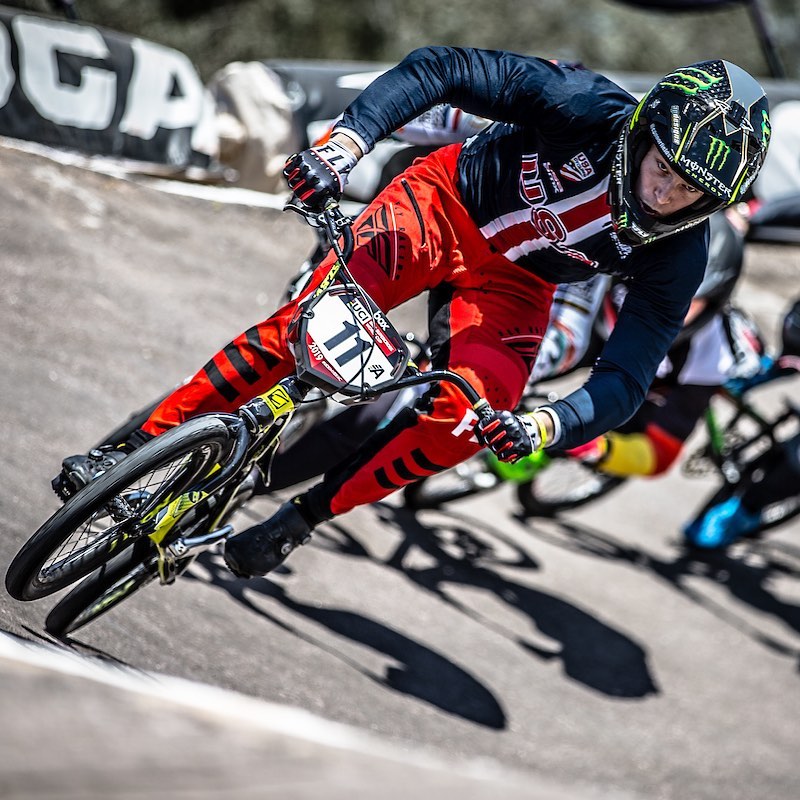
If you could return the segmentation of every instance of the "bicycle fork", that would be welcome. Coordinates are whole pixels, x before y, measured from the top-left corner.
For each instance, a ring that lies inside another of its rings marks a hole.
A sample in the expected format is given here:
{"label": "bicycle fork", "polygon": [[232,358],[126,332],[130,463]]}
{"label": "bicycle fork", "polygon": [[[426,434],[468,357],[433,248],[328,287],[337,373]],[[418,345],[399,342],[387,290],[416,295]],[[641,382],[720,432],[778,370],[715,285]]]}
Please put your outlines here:
{"label": "bicycle fork", "polygon": [[217,513],[211,530],[196,536],[179,537],[165,546],[164,542],[174,528],[190,511],[198,509],[203,502],[207,503],[212,511],[217,498],[215,494],[244,465],[247,455],[255,450],[262,452],[275,445],[280,431],[263,447],[250,448],[253,441],[258,442],[274,426],[282,427],[306,394],[307,387],[291,376],[282,380],[274,387],[244,404],[239,410],[239,416],[243,423],[236,429],[236,439],[230,458],[222,467],[216,466],[203,489],[193,489],[170,501],[169,498],[141,522],[154,522],[154,529],[147,535],[156,547],[160,582],[164,585],[173,583],[177,575],[177,563],[195,551],[206,549],[223,540],[234,531],[231,525],[215,528],[216,522],[221,519],[236,492],[231,494]]}
{"label": "bicycle fork", "polygon": [[143,522],[151,521],[156,527],[147,535],[155,547],[160,584],[165,585],[173,583],[177,575],[177,567],[178,561],[187,557],[195,550],[206,549],[233,532],[232,526],[228,525],[208,531],[195,536],[179,537],[167,544],[163,543],[179,521],[184,520],[188,513],[197,509],[203,501],[214,502],[215,498],[205,491],[189,491],[170,501],[153,512],[154,516],[149,521],[146,517]]}

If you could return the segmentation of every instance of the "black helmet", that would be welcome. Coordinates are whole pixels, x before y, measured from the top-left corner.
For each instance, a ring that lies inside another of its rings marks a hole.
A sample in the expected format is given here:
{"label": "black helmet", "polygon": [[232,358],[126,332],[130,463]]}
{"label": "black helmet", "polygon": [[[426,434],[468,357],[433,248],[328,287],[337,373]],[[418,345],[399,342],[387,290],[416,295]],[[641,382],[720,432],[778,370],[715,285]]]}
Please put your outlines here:
{"label": "black helmet", "polygon": [[[620,240],[631,245],[643,244],[684,229],[701,221],[716,211],[739,200],[754,180],[766,155],[770,134],[767,98],[761,86],[746,71],[727,61],[715,60],[694,64],[677,70],[661,79],[641,101],[620,134],[610,186],[612,218]],[[669,217],[655,218],[645,213],[635,195],[636,180],[642,159],[654,143],[669,166],[688,183],[704,193],[694,204]]]}
{"label": "black helmet", "polygon": [[786,314],[783,321],[781,334],[782,342],[782,346],[781,355],[800,355],[800,300],[797,300]]}

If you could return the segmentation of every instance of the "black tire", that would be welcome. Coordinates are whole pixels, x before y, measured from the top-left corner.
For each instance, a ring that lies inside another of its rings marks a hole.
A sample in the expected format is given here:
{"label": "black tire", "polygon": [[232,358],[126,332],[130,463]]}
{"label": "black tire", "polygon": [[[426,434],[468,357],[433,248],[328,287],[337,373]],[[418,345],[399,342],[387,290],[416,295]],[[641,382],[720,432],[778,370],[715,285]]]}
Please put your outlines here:
{"label": "black tire", "polygon": [[624,483],[624,478],[603,475],[584,463],[573,458],[553,458],[550,464],[538,473],[531,482],[518,484],[517,497],[527,516],[551,517],[560,512],[576,508],[603,496]]}
{"label": "black tire", "polygon": [[485,457],[480,453],[452,468],[420,480],[405,487],[403,491],[403,499],[406,507],[413,510],[433,509],[447,503],[496,488],[502,482],[487,468]]}
{"label": "black tire", "polygon": [[800,495],[795,495],[777,501],[766,506],[762,511],[762,523],[760,531],[765,531],[776,527],[794,518],[800,514]]}
{"label": "black tire", "polygon": [[[106,613],[139,590],[159,578],[155,547],[147,539],[137,541],[134,545],[113,558],[106,564],[84,579],[55,605],[45,620],[45,630],[52,635],[61,638],[76,631]],[[193,555],[179,561],[175,571],[180,574],[195,560]]]}
{"label": "black tire", "polygon": [[57,637],[65,636],[97,618],[142,587],[158,577],[154,546],[147,539],[138,541],[84,579],[53,607],[45,621],[45,630]]}
{"label": "black tire", "polygon": [[[133,546],[127,548],[85,578],[54,606],[45,620],[45,630],[54,636],[62,638],[92,622],[143,588],[159,578],[157,550],[151,540],[145,537],[134,542]],[[219,524],[223,524],[251,498],[252,490],[240,490],[234,496]],[[209,516],[198,515],[192,520],[191,524],[181,530],[182,537],[199,533],[209,523]],[[181,576],[196,558],[196,553],[177,560],[175,568],[175,577]]]}
{"label": "black tire", "polygon": [[[231,437],[224,422],[212,414],[190,420],[143,445],[67,501],[27,542],[13,560],[6,575],[6,589],[12,597],[24,601],[39,599],[62,589],[89,574],[136,541],[135,525],[138,519],[161,502],[169,491],[174,497],[207,473],[210,467],[223,456]],[[105,524],[105,529],[98,530],[92,526]]]}

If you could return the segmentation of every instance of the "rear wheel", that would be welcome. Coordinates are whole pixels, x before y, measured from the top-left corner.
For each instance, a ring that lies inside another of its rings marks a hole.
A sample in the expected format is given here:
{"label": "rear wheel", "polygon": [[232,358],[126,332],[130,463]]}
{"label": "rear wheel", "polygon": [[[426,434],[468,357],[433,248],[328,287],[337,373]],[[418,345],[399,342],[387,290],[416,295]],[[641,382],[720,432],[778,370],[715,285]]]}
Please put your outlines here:
{"label": "rear wheel", "polygon": [[[76,631],[104,614],[159,577],[156,549],[148,539],[141,539],[83,580],[53,607],[45,621],[45,629],[54,636],[62,637]],[[176,565],[176,576],[185,571],[193,560],[193,555],[178,561]]]}
{"label": "rear wheel", "polygon": [[600,473],[588,465],[576,459],[568,458],[553,458],[546,468],[537,473],[532,481],[519,484],[517,488],[517,498],[528,516],[552,516],[560,512],[578,507],[605,495],[622,484],[625,479]]}
{"label": "rear wheel", "polygon": [[140,518],[181,493],[206,474],[221,459],[231,437],[223,421],[211,415],[190,420],[143,445],[67,501],[26,543],[11,563],[6,576],[6,588],[11,596],[20,600],[35,600],[60,590],[91,573],[137,541],[142,535]]}
{"label": "rear wheel", "polygon": [[[46,631],[60,638],[74,632],[93,621],[160,577],[157,548],[148,537],[140,539],[85,578],[53,607],[45,622]],[[212,518],[218,516],[216,511],[207,508],[206,513],[197,514],[190,520],[181,520],[180,536],[184,539],[206,532]],[[221,527],[252,497],[252,483],[246,480],[237,487],[224,513],[217,523]],[[170,582],[185,572],[199,553],[195,550],[176,560]],[[169,539],[173,540],[177,531],[173,531]]]}

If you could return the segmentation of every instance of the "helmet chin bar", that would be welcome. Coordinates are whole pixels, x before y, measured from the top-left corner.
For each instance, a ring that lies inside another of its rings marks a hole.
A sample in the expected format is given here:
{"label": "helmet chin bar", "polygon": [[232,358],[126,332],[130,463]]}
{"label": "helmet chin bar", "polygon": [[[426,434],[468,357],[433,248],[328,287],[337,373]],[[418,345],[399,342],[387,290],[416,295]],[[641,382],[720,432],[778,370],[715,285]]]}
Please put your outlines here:
{"label": "helmet chin bar", "polygon": [[609,198],[612,209],[612,219],[616,235],[622,243],[634,247],[650,242],[657,237],[647,222],[653,219],[645,214],[635,195],[635,186],[641,163],[650,145],[650,137],[641,129],[631,131],[626,124],[619,136],[609,188]]}
{"label": "helmet chin bar", "polygon": [[714,212],[710,211],[700,215],[677,226],[667,226],[656,221],[654,226],[646,229],[633,222],[624,227],[620,226],[616,228],[617,236],[622,243],[634,247],[650,243],[678,233],[701,223]]}

